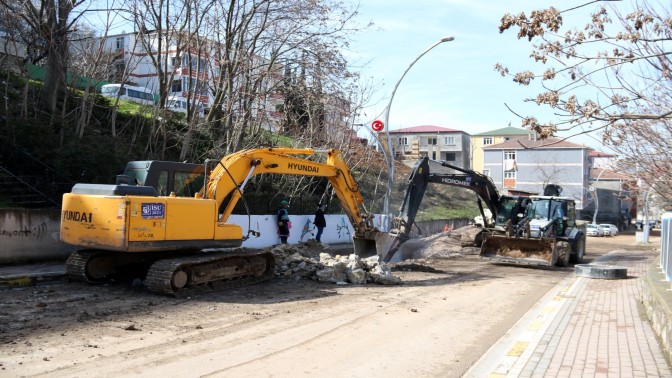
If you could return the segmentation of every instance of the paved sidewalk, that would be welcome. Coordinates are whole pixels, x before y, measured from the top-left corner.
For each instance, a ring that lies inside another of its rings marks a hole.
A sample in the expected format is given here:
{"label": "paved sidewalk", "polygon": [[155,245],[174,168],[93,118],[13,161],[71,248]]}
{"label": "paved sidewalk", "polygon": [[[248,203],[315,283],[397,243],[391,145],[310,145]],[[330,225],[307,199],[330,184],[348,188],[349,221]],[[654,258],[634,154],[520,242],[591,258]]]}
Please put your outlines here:
{"label": "paved sidewalk", "polygon": [[659,257],[659,253],[648,251],[632,251],[616,250],[598,259],[594,263],[627,267],[628,279],[606,280],[569,276],[554,288],[488,351],[464,376],[472,377],[672,377],[672,373],[649,322],[640,315],[639,307],[643,282],[653,261]]}

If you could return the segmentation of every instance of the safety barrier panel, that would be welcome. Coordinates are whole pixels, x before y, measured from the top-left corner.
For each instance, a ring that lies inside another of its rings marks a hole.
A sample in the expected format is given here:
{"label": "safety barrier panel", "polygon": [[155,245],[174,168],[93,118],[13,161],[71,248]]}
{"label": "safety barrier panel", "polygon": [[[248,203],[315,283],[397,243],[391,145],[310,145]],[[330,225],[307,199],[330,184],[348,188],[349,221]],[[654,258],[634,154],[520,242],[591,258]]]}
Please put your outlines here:
{"label": "safety barrier panel", "polygon": [[661,249],[660,264],[667,281],[672,281],[672,213],[664,213],[661,219]]}

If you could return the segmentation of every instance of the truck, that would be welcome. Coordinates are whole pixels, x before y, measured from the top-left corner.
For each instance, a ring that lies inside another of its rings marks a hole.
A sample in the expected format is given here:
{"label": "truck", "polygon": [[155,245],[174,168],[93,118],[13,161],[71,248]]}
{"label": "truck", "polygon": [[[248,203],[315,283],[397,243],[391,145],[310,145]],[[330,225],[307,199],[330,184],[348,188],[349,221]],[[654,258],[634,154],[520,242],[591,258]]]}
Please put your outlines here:
{"label": "truck", "polygon": [[[451,169],[455,173],[430,173],[429,159],[423,156],[414,164],[399,215],[394,221],[395,226],[389,236],[389,252],[382,258],[388,262],[402,243],[407,240],[428,183],[435,183],[460,187],[474,191],[477,195],[478,205],[483,221],[481,233],[476,237],[474,243],[481,248],[479,256],[495,261],[521,264],[550,266],[552,265],[565,266],[570,262],[580,263],[584,257],[586,237],[585,222],[576,220],[575,203],[573,199],[560,196],[562,189],[558,184],[546,184],[543,196],[516,196],[500,195],[495,185],[489,177],[469,169],[458,167],[442,161],[431,161],[436,164]],[[486,208],[493,215],[489,218],[485,213]]]}
{"label": "truck", "polygon": [[[354,229],[353,241],[356,253],[362,256],[375,255],[378,230],[373,225],[373,218],[366,209],[358,186],[338,150],[277,148],[243,150],[226,156],[219,160],[207,160],[202,164],[156,161],[136,161],[127,163],[124,174],[118,176],[115,184],[76,184],[63,198],[60,228],[60,238],[62,242],[79,247],[66,261],[66,271],[70,278],[90,282],[103,282],[127,276],[143,277],[149,291],[165,295],[182,296],[263,281],[273,277],[274,259],[272,253],[261,251],[244,251],[239,248],[243,241],[260,233],[249,225],[247,234],[243,235],[241,225],[226,222],[240,199],[251,176],[262,174],[296,175],[326,177],[331,184]],[[302,157],[316,154],[327,155],[324,163]]]}

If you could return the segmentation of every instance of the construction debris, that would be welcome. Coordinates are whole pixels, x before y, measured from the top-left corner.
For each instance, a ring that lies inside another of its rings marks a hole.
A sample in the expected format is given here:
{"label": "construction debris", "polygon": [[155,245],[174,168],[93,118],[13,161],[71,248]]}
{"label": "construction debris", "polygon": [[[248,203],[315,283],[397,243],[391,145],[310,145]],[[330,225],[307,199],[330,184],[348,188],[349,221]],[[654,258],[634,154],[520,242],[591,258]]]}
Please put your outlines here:
{"label": "construction debris", "polygon": [[411,239],[402,244],[389,262],[398,262],[411,259],[454,258],[466,255],[479,255],[480,249],[475,246],[483,228],[473,225],[469,225],[458,229],[437,234],[422,238],[417,238]]}
{"label": "construction debris", "polygon": [[289,278],[294,280],[309,279],[327,283],[344,284],[350,283],[357,284],[375,283],[385,285],[395,285],[401,283],[401,279],[393,275],[389,266],[379,260],[378,256],[362,258],[354,254],[346,256],[328,254],[329,246],[311,239],[306,243],[294,245],[286,244],[277,245],[271,249],[276,261],[275,276]]}

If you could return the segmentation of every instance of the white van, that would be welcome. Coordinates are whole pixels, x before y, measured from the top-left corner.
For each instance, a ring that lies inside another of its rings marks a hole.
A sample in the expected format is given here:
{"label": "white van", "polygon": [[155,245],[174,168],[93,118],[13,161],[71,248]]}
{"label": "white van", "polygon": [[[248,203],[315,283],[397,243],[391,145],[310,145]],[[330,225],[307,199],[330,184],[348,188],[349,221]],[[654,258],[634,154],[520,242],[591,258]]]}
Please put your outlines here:
{"label": "white van", "polygon": [[154,94],[149,89],[130,85],[112,84],[106,84],[101,87],[101,95],[105,97],[114,98],[118,97],[123,100],[133,101],[138,103],[152,105],[155,103]]}
{"label": "white van", "polygon": [[[178,112],[182,113],[187,114],[187,98],[178,96],[168,96],[166,103],[166,108],[172,111]],[[205,117],[205,109],[201,103],[197,101],[192,100],[190,104],[192,108],[194,114],[199,117]]]}

